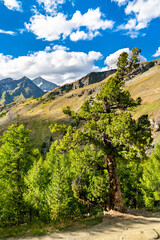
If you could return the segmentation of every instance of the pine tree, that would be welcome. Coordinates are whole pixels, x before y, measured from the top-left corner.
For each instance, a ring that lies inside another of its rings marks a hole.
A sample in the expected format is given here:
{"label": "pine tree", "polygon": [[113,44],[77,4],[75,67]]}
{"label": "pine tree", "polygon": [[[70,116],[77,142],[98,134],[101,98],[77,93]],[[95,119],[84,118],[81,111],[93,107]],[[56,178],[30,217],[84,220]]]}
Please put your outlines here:
{"label": "pine tree", "polygon": [[[62,110],[65,114],[76,120],[76,124],[81,122],[81,128],[76,130],[76,126],[69,131],[68,132],[67,127],[56,125],[52,127],[52,132],[58,131],[64,134],[65,141],[68,140],[68,145],[71,147],[77,144],[83,144],[89,143],[97,147],[103,151],[109,178],[109,186],[106,186],[106,189],[109,189],[109,195],[106,207],[107,210],[113,209],[123,211],[124,207],[118,175],[116,158],[132,159],[131,160],[137,159],[141,160],[145,155],[145,148],[151,144],[151,135],[150,124],[148,120],[148,116],[144,115],[136,120],[132,118],[130,110],[141,103],[140,97],[136,100],[132,99],[128,91],[123,90],[124,82],[124,77],[126,74],[126,70],[128,67],[128,62],[132,62],[134,63],[138,61],[137,59],[132,60],[128,58],[127,53],[122,53],[119,58],[118,63],[118,70],[115,77],[111,77],[106,83],[97,96],[96,101],[91,98],[83,103],[81,110],[77,113],[71,110],[69,106]],[[138,48],[135,52],[139,51]],[[134,66],[130,66],[132,69]]]}
{"label": "pine tree", "polygon": [[75,179],[72,184],[72,189],[74,193],[74,196],[80,201],[87,204],[88,206],[88,210],[93,212],[95,207],[96,209],[98,205],[99,209],[101,209],[105,204],[106,200],[108,196],[108,191],[106,191],[106,184],[107,186],[109,181],[108,179],[107,170],[105,166],[104,156],[103,152],[98,150],[99,149],[94,149],[87,144],[84,149],[79,149],[72,151],[71,160],[72,164],[72,168],[75,174]]}

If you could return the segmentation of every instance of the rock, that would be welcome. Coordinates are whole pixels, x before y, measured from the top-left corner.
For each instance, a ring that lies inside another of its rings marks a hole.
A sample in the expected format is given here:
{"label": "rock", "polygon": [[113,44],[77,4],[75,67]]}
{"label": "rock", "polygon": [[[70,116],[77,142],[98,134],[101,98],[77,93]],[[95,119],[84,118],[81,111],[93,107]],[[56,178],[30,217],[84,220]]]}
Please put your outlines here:
{"label": "rock", "polygon": [[156,132],[160,131],[160,120],[156,119],[158,120],[152,119],[148,119],[150,120],[151,128]]}
{"label": "rock", "polygon": [[[48,94],[43,97],[46,99],[52,99],[62,96],[71,91],[77,89],[82,88],[91,84],[97,83],[100,82],[111,75],[116,72],[115,68],[114,70],[110,70],[102,72],[93,72],[72,83],[61,86],[48,93]],[[130,80],[136,76],[145,72],[151,68],[157,65],[160,65],[160,59],[157,59],[157,60],[146,62],[140,63],[139,67],[137,69],[133,70],[130,76],[128,78],[128,76],[123,80],[127,81]],[[93,92],[88,90],[88,95],[93,94],[91,93]],[[82,96],[81,93],[80,96]],[[69,98],[69,97],[70,96],[66,97]]]}
{"label": "rock", "polygon": [[[44,98],[51,99],[53,98],[51,97],[58,97],[64,95],[69,92],[76,89],[82,88],[91,84],[100,82],[109,76],[116,72],[116,70],[107,70],[109,71],[99,72],[93,72],[72,83],[63,85],[64,86],[59,87],[47,94]],[[92,94],[92,90],[85,90],[88,95]],[[80,94],[81,97],[84,93],[82,95]],[[66,97],[69,98],[69,96]]]}

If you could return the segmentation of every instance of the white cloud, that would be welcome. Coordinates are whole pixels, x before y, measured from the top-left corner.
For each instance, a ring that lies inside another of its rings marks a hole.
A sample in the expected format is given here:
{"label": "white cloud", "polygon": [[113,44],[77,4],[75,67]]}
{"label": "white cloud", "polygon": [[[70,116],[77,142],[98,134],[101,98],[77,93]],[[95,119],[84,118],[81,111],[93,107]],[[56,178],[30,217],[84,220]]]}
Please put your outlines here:
{"label": "white cloud", "polygon": [[0,34],[5,34],[14,36],[16,33],[12,31],[7,31],[0,29]]}
{"label": "white cloud", "polygon": [[125,12],[128,16],[129,15],[133,13],[135,16],[135,20],[136,18],[137,23],[134,27],[135,30],[138,30],[146,28],[151,20],[156,18],[159,17],[160,17],[160,4],[159,0],[142,0],[139,0],[135,1],[129,2],[125,10]]}
{"label": "white cloud", "polygon": [[160,56],[160,46],[154,55],[153,53],[153,57],[157,57]]}
{"label": "white cloud", "polygon": [[89,61],[93,61],[98,60],[102,58],[102,54],[100,52],[90,51],[88,54],[88,59]]}
{"label": "white cloud", "polygon": [[128,22],[119,26],[118,29],[119,30],[127,30],[130,35],[135,37],[139,35],[134,33],[137,32],[142,29],[145,29],[153,19],[160,17],[160,1],[158,0],[131,0],[133,1],[125,0],[111,0],[116,2],[120,5],[119,6],[123,3],[127,4],[125,7],[125,14],[130,17],[129,18]]}
{"label": "white cloud", "polygon": [[112,0],[110,1],[118,3],[119,6],[124,5],[129,1],[127,0]]}
{"label": "white cloud", "polygon": [[52,51],[51,50],[51,47],[50,46],[46,46],[45,50],[43,51],[48,52]]}
{"label": "white cloud", "polygon": [[[96,36],[100,34],[98,30],[102,30],[111,29],[113,28],[114,22],[110,20],[103,19],[103,14],[101,13],[99,8],[95,9],[89,9],[88,12],[83,15],[82,15],[80,11],[76,11],[70,20],[67,19],[67,16],[62,13],[59,13],[55,16],[45,16],[41,14],[36,14],[30,18],[30,23],[25,23],[25,26],[27,30],[32,32],[40,39],[44,39],[48,41],[52,41],[60,39],[61,37],[64,39],[69,36],[72,41],[76,41],[80,40],[91,39]],[[85,31],[80,29],[85,27]]]}
{"label": "white cloud", "polygon": [[1,1],[4,3],[4,4],[9,10],[22,11],[22,3],[19,1],[15,0],[0,0]]}
{"label": "white cloud", "polygon": [[52,49],[55,50],[62,50],[66,51],[70,49],[65,46],[59,45],[54,45]]}
{"label": "white cloud", "polygon": [[24,76],[27,76],[32,79],[38,76],[42,76],[47,80],[54,82],[61,85],[62,84],[74,81],[78,79],[88,73],[92,71],[100,71],[99,67],[95,66],[94,62],[101,58],[101,53],[92,51],[88,53],[80,52],[75,52],[67,51],[65,46],[63,50],[62,46],[56,46],[56,50],[52,50],[51,48],[46,48],[46,50],[32,53],[26,56],[21,56],[14,58],[11,56],[5,56],[2,54],[0,54],[0,79],[11,77],[14,79],[18,79]]}
{"label": "white cloud", "polygon": [[131,19],[126,23],[128,24],[123,24],[118,27],[118,30],[130,30],[130,31],[134,29],[136,26],[136,19]]}
{"label": "white cloud", "polygon": [[61,5],[65,3],[65,0],[37,0],[37,1],[39,5],[43,5],[46,12],[49,13],[54,14],[56,12],[58,5]]}
{"label": "white cloud", "polygon": [[76,32],[71,33],[70,38],[71,41],[85,40],[89,39],[87,40],[91,40],[95,37],[99,35],[101,35],[99,31],[84,33],[86,32],[77,30]]}
{"label": "white cloud", "polygon": [[132,13],[134,13],[136,16],[137,22],[138,20],[138,25],[142,25],[138,27],[140,28],[138,29],[144,28],[151,20],[155,18],[160,17],[160,1],[158,0],[136,0],[138,1],[133,1],[129,2],[125,10],[126,14],[128,15]]}
{"label": "white cloud", "polygon": [[[137,31],[135,31],[139,29],[136,29],[136,25],[137,23],[136,19],[130,19],[127,24],[123,24],[117,27],[117,30],[125,30],[127,31],[126,35],[130,35],[131,38],[136,38],[139,34],[139,32]],[[134,30],[135,28],[136,30]]]}
{"label": "white cloud", "polygon": [[[131,50],[128,48],[122,48],[124,49],[119,49],[119,50],[111,54],[106,58],[104,62],[107,66],[108,67],[103,69],[116,69],[117,65],[118,58],[121,53],[126,52],[127,52],[130,57],[131,55]],[[141,55],[140,56],[140,60],[141,62],[146,61],[146,58]]]}

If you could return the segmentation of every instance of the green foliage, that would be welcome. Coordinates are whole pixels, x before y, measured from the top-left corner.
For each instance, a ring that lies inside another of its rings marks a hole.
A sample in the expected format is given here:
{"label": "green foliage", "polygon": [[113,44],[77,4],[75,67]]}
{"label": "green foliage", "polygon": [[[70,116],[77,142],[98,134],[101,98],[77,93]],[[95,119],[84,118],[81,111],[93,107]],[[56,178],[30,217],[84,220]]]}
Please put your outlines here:
{"label": "green foliage", "polygon": [[88,145],[86,145],[86,147],[82,150],[83,149],[76,151],[72,151],[72,168],[76,175],[76,177],[72,185],[72,188],[74,192],[74,196],[79,199],[84,200],[84,202],[88,202],[90,208],[91,208],[98,204],[102,204],[103,205],[106,200],[108,193],[106,190],[106,186],[108,185],[108,176],[107,171],[105,166],[104,155],[102,151],[96,150],[95,150]]}
{"label": "green foliage", "polygon": [[48,211],[48,205],[46,197],[46,188],[49,182],[49,179],[48,168],[46,167],[42,158],[40,158],[39,161],[34,161],[34,163],[32,167],[28,172],[25,177],[25,184],[27,187],[26,191],[24,193],[24,199],[28,206],[29,206],[30,212],[30,221],[39,221],[39,220],[43,221],[47,221],[49,220]]}
{"label": "green foliage", "polygon": [[127,52],[123,52],[119,57],[118,59],[117,66],[117,75],[119,79],[122,79],[126,74],[127,76],[128,70],[128,61],[129,63],[128,58],[128,54]]}
{"label": "green foliage", "polygon": [[159,142],[156,146],[155,150],[149,159],[144,163],[143,168],[142,185],[142,189],[145,205],[147,207],[151,208],[160,206],[160,144]]}
{"label": "green foliage", "polygon": [[[123,202],[121,196],[120,184],[121,185],[124,201],[129,207],[137,206],[143,203],[141,196],[141,191],[143,191],[146,206],[153,205],[154,201],[159,201],[159,183],[154,183],[158,176],[158,171],[153,174],[154,178],[149,179],[149,175],[152,170],[152,165],[159,170],[160,166],[158,166],[160,146],[157,152],[157,157],[152,157],[148,165],[142,165],[146,149],[150,144],[152,140],[151,135],[150,124],[146,115],[142,116],[136,120],[132,117],[130,110],[141,103],[141,99],[132,99],[128,91],[123,90],[124,82],[124,77],[129,75],[132,70],[138,66],[138,59],[139,49],[135,48],[132,51],[132,56],[129,58],[127,53],[122,53],[118,59],[116,75],[108,80],[95,99],[91,98],[84,102],[79,112],[72,111],[69,106],[62,111],[73,119],[71,125],[61,124],[56,123],[49,128],[53,136],[49,139],[50,148],[48,153],[46,141],[41,141],[41,155],[37,149],[34,149],[29,137],[30,131],[23,126],[11,125],[1,138],[2,144],[0,148],[0,225],[2,226],[40,221],[44,222],[57,221],[62,222],[68,218],[73,219],[80,216],[85,213],[91,213],[109,206],[109,209],[123,210]],[[42,230],[34,228],[34,234],[43,234]],[[117,165],[118,165],[119,174],[120,178],[118,178]],[[153,188],[149,185],[154,181]],[[143,176],[142,175],[142,166],[144,167]],[[153,189],[151,194],[149,189]],[[140,181],[141,176],[143,185]],[[52,140],[56,137],[55,141]]]}
{"label": "green foliage", "polygon": [[129,60],[128,65],[129,63],[128,70],[131,71],[139,66],[139,60],[140,62],[139,55],[141,53],[141,49],[139,49],[136,47],[132,49],[132,55]]}
{"label": "green foliage", "polygon": [[8,111],[3,112],[0,114],[0,118],[4,116],[8,113],[9,110],[6,110]]}
{"label": "green foliage", "polygon": [[71,159],[72,159],[70,151],[67,151],[61,152],[61,148],[59,148],[59,144],[62,148],[63,142],[59,141],[60,142],[55,142],[51,147],[46,159],[46,165],[48,166],[49,176],[50,181],[49,182],[48,187],[46,190],[47,201],[49,205],[50,211],[50,215],[51,219],[56,219],[72,217],[79,216],[81,213],[80,209],[81,207],[76,198],[74,197],[72,189],[72,183],[74,179],[75,175],[75,174],[72,169],[71,164]]}
{"label": "green foliage", "polygon": [[[140,180],[142,176],[142,167],[143,161],[139,162],[139,159],[134,159],[134,161],[123,161],[118,159],[118,163],[119,177],[121,185],[122,192],[123,198],[125,205],[129,208],[140,208],[144,207],[144,203],[141,188],[141,184]],[[125,168],[125,172],[124,170]]]}
{"label": "green foliage", "polygon": [[[118,59],[116,76],[109,79],[99,93],[96,100],[90,99],[84,102],[85,103],[81,106],[81,110],[77,113],[71,110],[69,106],[62,110],[65,114],[82,123],[81,127],[81,131],[79,131],[79,138],[83,140],[83,144],[88,143],[93,144],[93,147],[102,151],[108,162],[106,166],[109,174],[110,190],[109,189],[110,201],[113,206],[121,202],[120,207],[116,207],[122,210],[123,206],[122,199],[117,200],[115,189],[119,189],[118,197],[121,195],[116,167],[116,158],[127,159],[139,161],[145,156],[146,147],[149,147],[152,140],[151,135],[150,124],[147,115],[142,116],[136,120],[132,118],[130,110],[141,103],[141,99],[139,98],[135,100],[131,98],[130,93],[127,91],[123,90],[124,81],[124,77],[129,74],[132,69],[137,66],[139,50],[140,49],[136,48],[132,50],[132,56],[128,59],[128,53],[122,53]],[[79,144],[80,140],[74,139],[74,145]],[[71,142],[72,137],[70,135],[70,140],[69,145],[73,145],[73,141]],[[65,133],[63,133],[64,135],[63,139],[67,140]],[[73,132],[76,132],[75,128]]]}
{"label": "green foliage", "polygon": [[30,131],[22,125],[18,126],[14,125],[11,125],[1,138],[2,145],[0,149],[0,223],[10,224],[23,222],[27,211],[27,207],[24,200],[23,195],[26,189],[24,181],[25,176],[28,171],[31,167],[33,162],[37,157],[39,153],[35,150],[33,150],[30,142],[29,135]]}
{"label": "green foliage", "polygon": [[117,70],[116,74],[117,78],[121,79],[127,76],[128,77],[129,77],[133,70],[136,69],[139,65],[139,60],[140,62],[139,55],[141,51],[141,50],[136,47],[132,49],[132,53],[130,57],[129,58],[128,53],[124,52],[119,56],[117,64]]}

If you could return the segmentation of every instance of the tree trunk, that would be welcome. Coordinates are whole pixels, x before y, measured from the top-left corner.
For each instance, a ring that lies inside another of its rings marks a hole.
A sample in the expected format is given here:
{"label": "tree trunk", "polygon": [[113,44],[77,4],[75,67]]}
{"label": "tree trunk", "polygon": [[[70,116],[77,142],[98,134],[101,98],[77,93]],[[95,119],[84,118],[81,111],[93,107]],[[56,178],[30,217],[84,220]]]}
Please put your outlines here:
{"label": "tree trunk", "polygon": [[106,156],[106,160],[107,168],[109,176],[109,197],[107,203],[106,209],[107,211],[112,210],[121,211],[119,212],[124,212],[125,210],[124,204],[123,202],[121,190],[119,180],[117,168],[115,157],[112,155],[108,155],[110,156]]}

